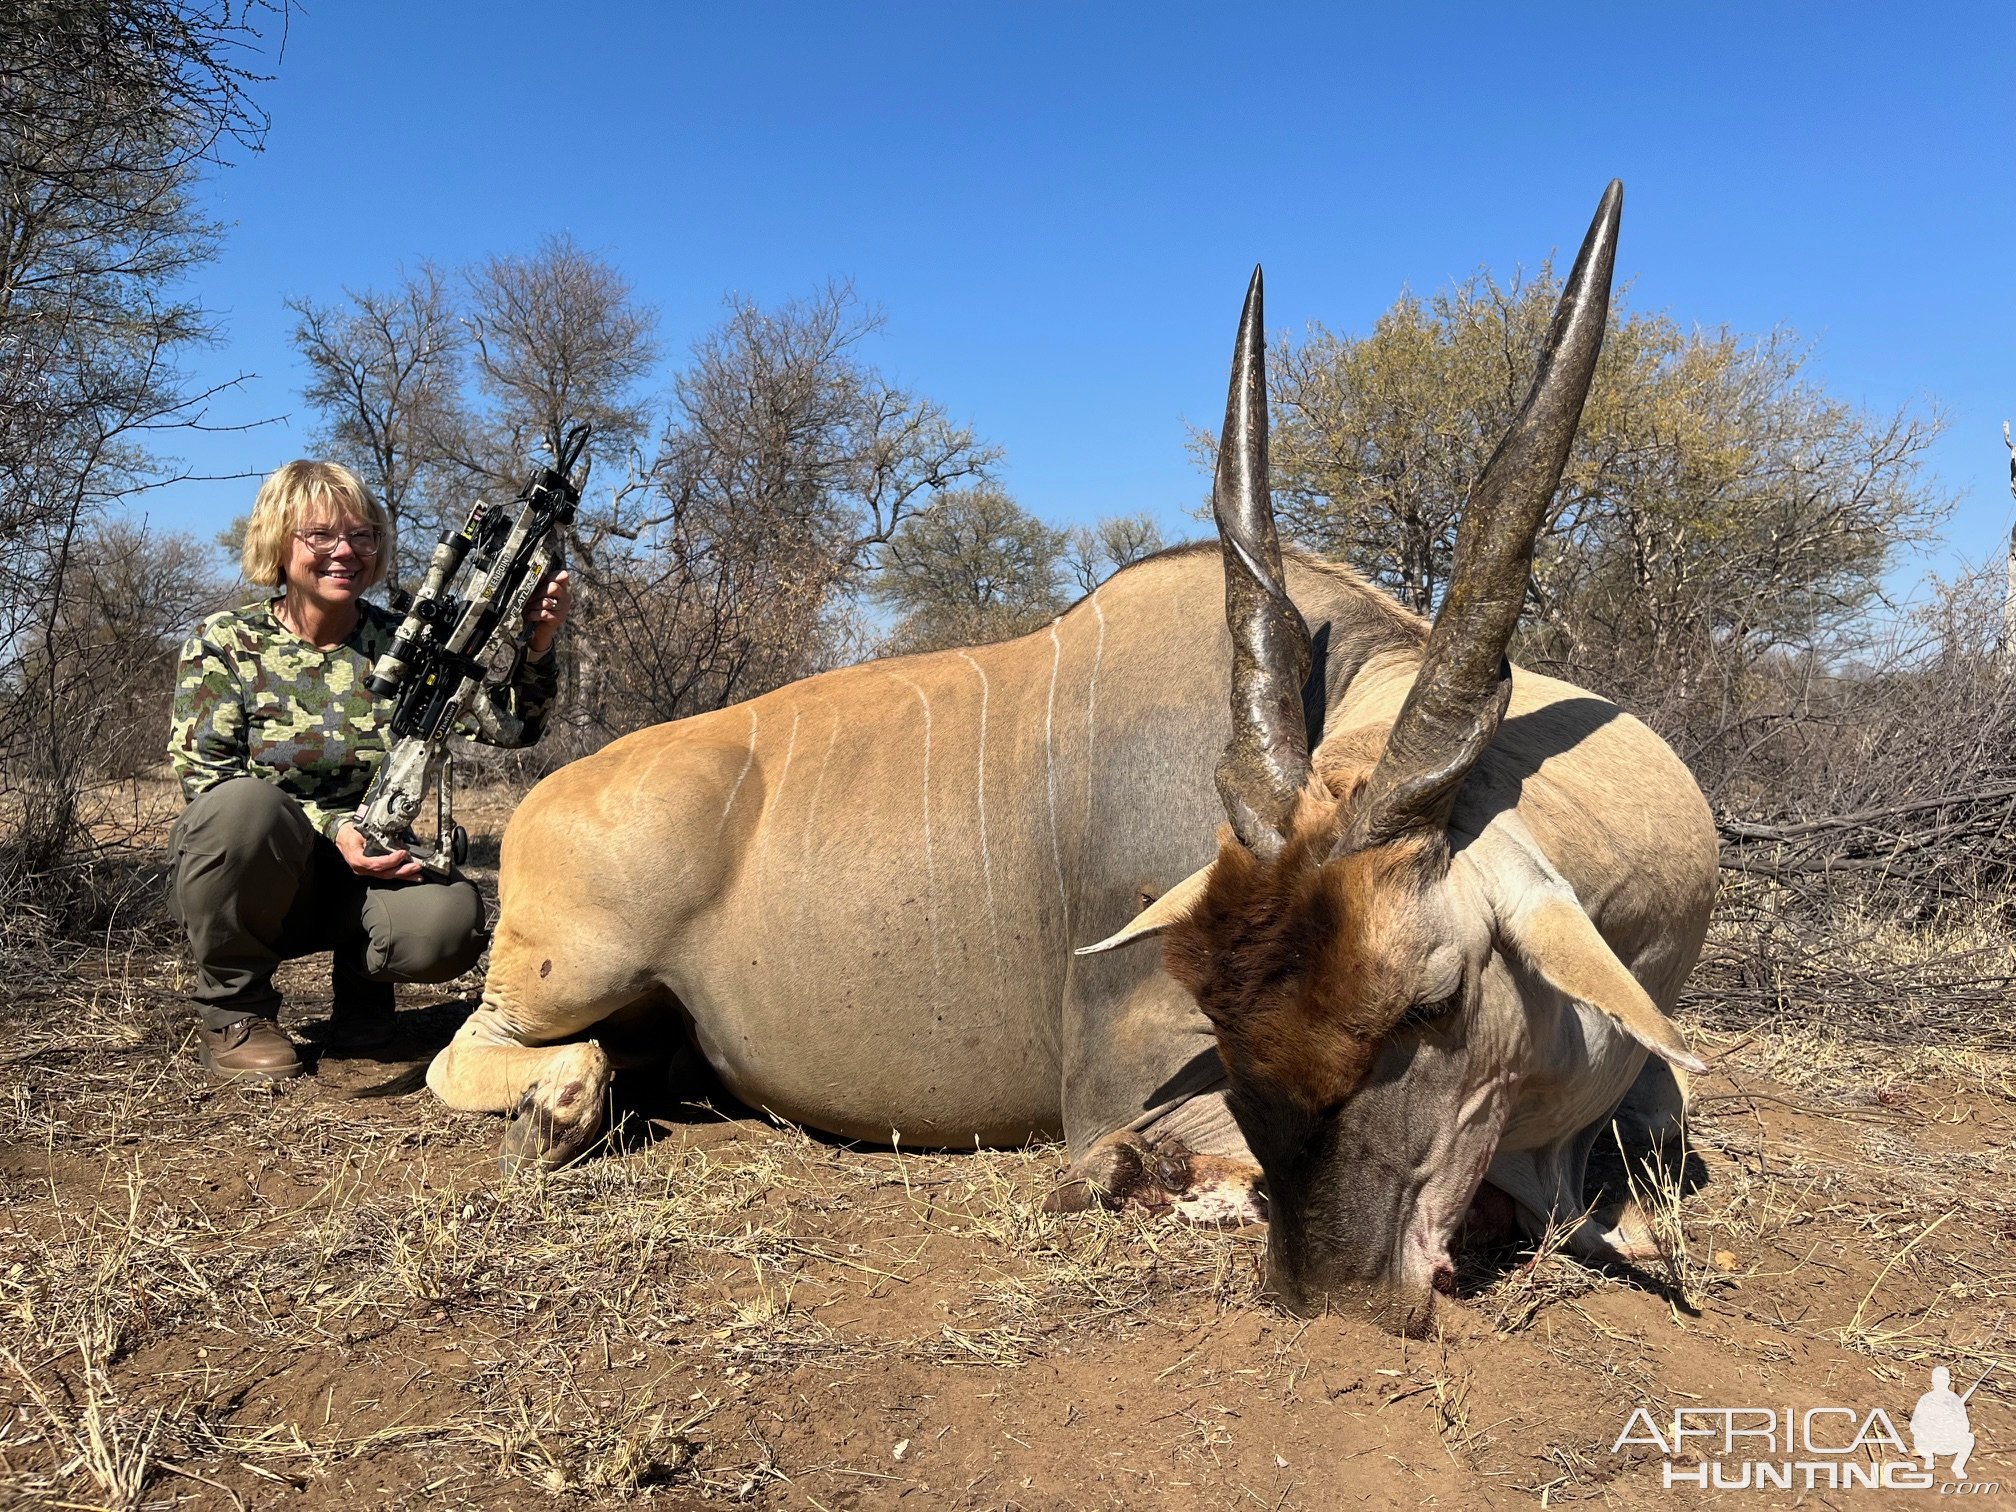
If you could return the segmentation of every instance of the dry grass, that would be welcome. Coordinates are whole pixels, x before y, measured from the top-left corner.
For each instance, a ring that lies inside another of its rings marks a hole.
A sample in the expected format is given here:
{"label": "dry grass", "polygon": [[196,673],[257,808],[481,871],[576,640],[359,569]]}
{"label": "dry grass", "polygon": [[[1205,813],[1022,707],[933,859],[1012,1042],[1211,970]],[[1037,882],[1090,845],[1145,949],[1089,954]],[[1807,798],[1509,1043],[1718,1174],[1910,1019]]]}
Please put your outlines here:
{"label": "dry grass", "polygon": [[[1663,1258],[1637,1278],[1590,1267],[1565,1254],[1560,1235],[1463,1259],[1463,1303],[1428,1342],[1397,1341],[1356,1325],[1283,1319],[1260,1295],[1261,1235],[1184,1229],[1123,1214],[1044,1215],[1057,1149],[953,1154],[838,1148],[787,1126],[664,1103],[629,1113],[615,1157],[508,1182],[494,1170],[495,1121],[450,1116],[427,1097],[358,1098],[386,1069],[340,1065],[271,1093],[211,1088],[186,1054],[182,971],[160,933],[112,935],[91,949],[22,943],[14,934],[0,1036],[0,1504],[40,1507],[255,1506],[284,1491],[309,1506],[618,1504],[903,1505],[1334,1506],[1344,1484],[1396,1501],[1613,1498],[1633,1468],[1610,1453],[1622,1402],[1683,1403],[1737,1381],[1786,1393],[1904,1391],[1935,1360],[1969,1381],[2001,1356],[2016,1292],[2016,1062],[1989,1034],[1897,1047],[1804,1013],[1698,1035],[1718,1071],[1702,1085],[1683,1161],[1609,1164],[1653,1220]],[[1973,1403],[1987,1443],[2016,1444],[2008,1381],[1993,1374]],[[317,967],[288,976],[296,1031],[319,1016]],[[437,1029],[457,1011],[406,1003]]]}
{"label": "dry grass", "polygon": [[[891,1474],[891,1465],[792,1460],[751,1414],[806,1375],[866,1379],[894,1363],[933,1379],[997,1380],[1031,1365],[1263,1317],[1257,1234],[1218,1234],[1101,1213],[1055,1218],[1039,1208],[1060,1156],[1053,1148],[968,1155],[837,1149],[766,1121],[628,1122],[626,1152],[558,1173],[500,1181],[491,1160],[493,1124],[448,1116],[426,1099],[344,1100],[305,1082],[270,1093],[215,1090],[173,1049],[175,972],[141,951],[100,952],[68,962],[43,1002],[12,1014],[2,1054],[15,1075],[0,1111],[7,1261],[0,1263],[0,1414],[0,1488],[23,1505],[137,1507],[191,1497],[256,1501],[259,1485],[331,1485],[364,1465],[480,1501],[485,1486],[602,1502],[665,1495],[791,1501],[811,1484]],[[1925,1051],[1916,1108],[1855,1096],[1872,1064],[1805,1030],[1719,1046],[1729,1074],[1701,1102],[1693,1151],[1714,1179],[1689,1186],[1674,1167],[1633,1167],[1629,1181],[1661,1238],[1676,1320],[1832,1265],[1859,1278],[1843,1310],[1779,1321],[1784,1339],[1835,1342],[1899,1378],[1926,1359],[1985,1367],[1997,1344],[1980,1322],[2016,1293],[2008,1256],[1954,1240],[2010,1220],[2011,1148],[1936,1149],[1937,1138],[2009,1096],[2011,1067],[1982,1050]],[[1485,1261],[1465,1316],[1583,1369],[1641,1341],[1608,1320],[1635,1285],[1570,1258],[1556,1232],[1530,1250]],[[1421,1407],[1454,1468],[1480,1473],[1509,1454],[1508,1419],[1473,1348],[1449,1334],[1407,1356],[1381,1408]],[[1205,1396],[1170,1422],[1175,1455],[1207,1484],[1239,1427]],[[1530,1484],[1553,1500],[1602,1479],[1594,1447],[1554,1442]],[[1292,1348],[1275,1368],[1292,1397],[1311,1364]],[[346,1377],[343,1360],[367,1357],[368,1377]]]}
{"label": "dry grass", "polygon": [[[387,1449],[470,1458],[463,1475],[510,1477],[545,1492],[615,1497],[669,1485],[728,1493],[778,1480],[755,1445],[701,1444],[719,1403],[775,1372],[898,1358],[932,1369],[1010,1370],[1054,1347],[1061,1317],[1079,1334],[1146,1326],[1177,1299],[1223,1310],[1254,1299],[1257,1241],[1097,1214],[1064,1220],[1039,1210],[1059,1157],[1050,1148],[972,1155],[834,1150],[791,1128],[752,1122],[628,1127],[633,1149],[565,1171],[500,1181],[491,1158],[494,1124],[450,1117],[427,1100],[330,1101],[307,1082],[270,1090],[212,1089],[179,1047],[176,968],[136,950],[74,954],[46,977],[49,990],[10,1013],[0,1056],[16,1074],[0,1113],[5,1262],[0,1262],[0,1404],[0,1487],[52,1506],[88,1487],[95,1502],[124,1508],[224,1466],[297,1484]],[[390,1393],[337,1407],[343,1383],[325,1380],[323,1421],[297,1409],[263,1422],[246,1394],[247,1369],[388,1337],[458,1338],[454,1413],[411,1414]],[[930,1314],[875,1322],[876,1309],[932,1272]],[[133,1368],[171,1343],[196,1358],[164,1373]],[[593,1371],[622,1386],[596,1392],[582,1381],[582,1340]],[[839,1303],[860,1320],[841,1330],[819,1316]],[[955,1286],[937,1272],[948,1249],[963,1256]]]}

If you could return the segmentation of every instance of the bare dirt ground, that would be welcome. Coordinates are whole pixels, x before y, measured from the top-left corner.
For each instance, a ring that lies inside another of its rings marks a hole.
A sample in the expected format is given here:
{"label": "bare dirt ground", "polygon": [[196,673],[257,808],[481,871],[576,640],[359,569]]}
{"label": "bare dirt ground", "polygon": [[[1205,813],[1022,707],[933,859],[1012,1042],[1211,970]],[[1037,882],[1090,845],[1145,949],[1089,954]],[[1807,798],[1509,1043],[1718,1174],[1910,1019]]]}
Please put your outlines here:
{"label": "bare dirt ground", "polygon": [[[1669,1426],[1675,1407],[1883,1408],[1901,1433],[1935,1363],[1951,1367],[1978,1435],[1968,1489],[2016,1498],[2016,1375],[2007,1322],[2016,1298],[2016,1062],[2003,1035],[1889,1049],[1797,1026],[1694,1032],[1717,1069],[1700,1087],[1684,1181],[1643,1192],[1666,1228],[1667,1261],[1639,1275],[1602,1274],[1542,1245],[1472,1252],[1434,1338],[1408,1341],[1345,1319],[1296,1320],[1268,1306],[1257,1283],[1264,1233],[1197,1231],[1131,1215],[1042,1215],[1061,1152],[917,1153],[836,1146],[683,1088],[629,1081],[619,1147],[563,1173],[505,1180],[493,1165],[500,1121],[451,1114],[406,1086],[470,1004],[475,982],[402,993],[404,1036],[381,1060],[322,1060],[314,1074],[270,1093],[211,1087],[189,1053],[185,969],[165,929],[82,948],[48,946],[0,990],[0,1505],[31,1507],[531,1507],[612,1504],[991,1508],[1648,1505],[1682,1498],[1736,1507],[1917,1505],[1933,1492],[1665,1489],[1659,1450],[1615,1443],[1636,1406]],[[327,1007],[326,957],[289,967],[289,1027],[310,1046]]]}

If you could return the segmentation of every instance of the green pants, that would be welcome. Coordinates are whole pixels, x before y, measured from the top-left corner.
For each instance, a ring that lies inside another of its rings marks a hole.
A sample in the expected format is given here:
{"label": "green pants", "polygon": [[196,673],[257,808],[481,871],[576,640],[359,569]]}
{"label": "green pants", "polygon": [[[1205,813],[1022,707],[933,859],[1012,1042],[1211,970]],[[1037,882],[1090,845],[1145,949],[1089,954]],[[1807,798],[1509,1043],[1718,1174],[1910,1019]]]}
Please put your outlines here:
{"label": "green pants", "polygon": [[460,875],[446,881],[368,882],[352,871],[334,844],[315,830],[295,800],[270,783],[249,776],[221,784],[193,799],[170,837],[171,910],[187,931],[200,980],[193,996],[205,1025],[215,1029],[251,1016],[274,1017],[281,1003],[272,976],[282,960],[332,950],[336,982],[446,981],[472,968],[486,943],[484,904],[475,885]]}

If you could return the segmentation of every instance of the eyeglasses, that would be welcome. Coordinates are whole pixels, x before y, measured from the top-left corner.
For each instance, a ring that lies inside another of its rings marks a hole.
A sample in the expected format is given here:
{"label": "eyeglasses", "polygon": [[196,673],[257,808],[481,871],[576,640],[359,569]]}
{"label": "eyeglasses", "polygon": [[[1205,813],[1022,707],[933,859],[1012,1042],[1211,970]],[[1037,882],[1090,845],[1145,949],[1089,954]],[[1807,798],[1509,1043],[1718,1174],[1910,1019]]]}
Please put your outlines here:
{"label": "eyeglasses", "polygon": [[355,554],[362,556],[374,556],[379,549],[380,535],[376,529],[362,529],[344,532],[318,528],[293,532],[295,537],[318,554],[331,554],[340,542],[347,542]]}

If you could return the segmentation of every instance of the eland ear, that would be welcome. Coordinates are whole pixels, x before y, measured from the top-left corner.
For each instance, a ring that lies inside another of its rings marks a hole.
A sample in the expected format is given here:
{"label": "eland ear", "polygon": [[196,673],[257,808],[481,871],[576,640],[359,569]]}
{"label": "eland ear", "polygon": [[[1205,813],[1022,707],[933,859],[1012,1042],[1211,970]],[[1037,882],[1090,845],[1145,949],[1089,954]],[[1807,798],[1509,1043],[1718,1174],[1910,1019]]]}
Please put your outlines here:
{"label": "eland ear", "polygon": [[1167,890],[1118,931],[1103,940],[1075,949],[1074,954],[1080,956],[1102,953],[1159,933],[1187,917],[1201,900],[1208,883],[1214,862],[1193,873]]}
{"label": "eland ear", "polygon": [[1502,920],[1504,936],[1523,960],[1557,990],[1606,1014],[1633,1038],[1667,1062],[1683,1071],[1700,1074],[1708,1068],[1687,1046],[1682,1034],[1605,942],[1570,891],[1567,896],[1549,896],[1536,901],[1509,921]]}
{"label": "eland ear", "polygon": [[1515,811],[1497,815],[1465,852],[1491,903],[1500,937],[1520,960],[1562,994],[1606,1014],[1637,1042],[1680,1071],[1699,1074],[1708,1067],[1689,1049],[1682,1034],[1603,939],[1571,887],[1541,851]]}

